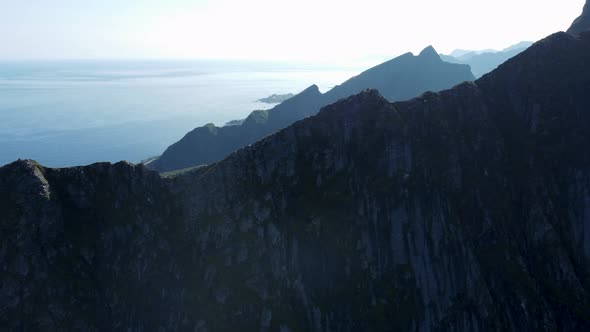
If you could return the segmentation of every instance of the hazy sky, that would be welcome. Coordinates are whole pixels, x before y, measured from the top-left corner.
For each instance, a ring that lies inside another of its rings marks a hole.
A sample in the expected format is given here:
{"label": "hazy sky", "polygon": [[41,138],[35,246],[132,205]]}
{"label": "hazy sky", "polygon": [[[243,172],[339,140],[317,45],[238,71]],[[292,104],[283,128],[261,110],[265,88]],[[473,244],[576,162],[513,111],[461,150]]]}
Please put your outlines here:
{"label": "hazy sky", "polygon": [[0,0],[0,59],[159,58],[229,58],[339,62],[386,55],[398,55],[408,51],[417,52],[431,43],[439,52],[448,53],[456,48],[473,49],[502,48],[523,40],[537,40],[557,31],[564,31],[581,12],[585,0],[445,0],[366,0],[360,1],[330,0],[49,0]]}

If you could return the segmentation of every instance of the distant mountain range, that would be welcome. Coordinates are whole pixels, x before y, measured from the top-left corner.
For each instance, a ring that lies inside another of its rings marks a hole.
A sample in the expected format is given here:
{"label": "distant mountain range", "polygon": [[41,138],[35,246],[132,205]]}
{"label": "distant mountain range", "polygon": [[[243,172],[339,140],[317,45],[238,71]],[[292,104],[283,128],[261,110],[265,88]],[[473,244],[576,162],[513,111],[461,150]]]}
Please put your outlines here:
{"label": "distant mountain range", "polygon": [[447,62],[454,63],[465,64],[469,65],[473,74],[478,78],[491,71],[507,60],[511,58],[525,50],[533,44],[532,42],[524,41],[506,48],[500,51],[490,50],[478,51],[456,50],[449,55],[441,55],[441,59]]}
{"label": "distant mountain range", "polygon": [[317,113],[321,107],[369,88],[378,89],[384,97],[391,101],[404,100],[428,91],[439,91],[453,86],[461,82],[475,79],[466,65],[443,62],[433,47],[429,46],[416,56],[407,53],[370,69],[322,94],[316,85],[311,86],[302,92],[269,110],[252,112],[242,123],[232,121],[232,126],[218,127],[212,124],[197,128],[187,134],[179,141],[171,146],[158,158],[148,164],[148,168],[163,172],[219,161],[231,153],[297,121]]}
{"label": "distant mountain range", "polygon": [[463,56],[464,55],[472,53],[477,54],[479,54],[489,52],[497,52],[497,51],[492,49],[480,50],[476,50],[478,51],[472,50],[457,49],[455,50],[448,55],[455,58],[459,58]]}

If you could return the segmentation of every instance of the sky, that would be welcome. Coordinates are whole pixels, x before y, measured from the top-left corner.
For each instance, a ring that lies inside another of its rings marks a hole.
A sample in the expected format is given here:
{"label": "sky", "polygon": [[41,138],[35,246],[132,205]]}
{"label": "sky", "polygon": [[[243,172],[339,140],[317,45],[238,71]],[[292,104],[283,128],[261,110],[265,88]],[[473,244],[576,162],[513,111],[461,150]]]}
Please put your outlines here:
{"label": "sky", "polygon": [[585,0],[445,0],[413,0],[409,1],[387,0],[347,1],[343,0],[52,0],[0,0],[0,60],[65,59],[245,59],[284,61],[311,61],[340,63],[374,57],[399,55],[409,51],[416,53],[431,44],[441,53],[449,53],[456,48],[476,50],[483,49],[501,49],[521,41],[536,41],[554,32],[566,30],[570,24],[581,12]]}

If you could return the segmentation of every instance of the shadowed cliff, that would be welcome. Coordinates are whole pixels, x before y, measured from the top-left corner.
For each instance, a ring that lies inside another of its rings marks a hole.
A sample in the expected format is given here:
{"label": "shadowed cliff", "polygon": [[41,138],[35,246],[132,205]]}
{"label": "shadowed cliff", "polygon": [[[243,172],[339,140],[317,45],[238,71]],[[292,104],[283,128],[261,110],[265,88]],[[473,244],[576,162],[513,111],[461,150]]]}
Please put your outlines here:
{"label": "shadowed cliff", "polygon": [[317,115],[298,122],[218,162],[164,179],[140,166],[121,163],[62,169],[45,168],[31,161],[19,161],[0,168],[0,260],[2,264],[0,291],[0,325],[9,330],[35,330],[346,331],[433,331],[577,331],[590,329],[590,174],[590,66],[590,34],[571,35],[560,32],[541,41],[477,81],[402,102],[390,103],[375,90],[368,90],[323,108]]}

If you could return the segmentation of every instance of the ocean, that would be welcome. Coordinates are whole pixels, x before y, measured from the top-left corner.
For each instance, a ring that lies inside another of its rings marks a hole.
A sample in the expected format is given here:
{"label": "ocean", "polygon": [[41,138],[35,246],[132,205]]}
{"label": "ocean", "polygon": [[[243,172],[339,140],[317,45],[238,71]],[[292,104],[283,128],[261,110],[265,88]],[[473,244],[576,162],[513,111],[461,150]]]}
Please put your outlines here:
{"label": "ocean", "polygon": [[178,140],[193,128],[209,123],[222,125],[231,120],[245,118],[252,110],[267,109],[275,106],[255,101],[273,94],[296,93],[315,83],[322,92],[361,72],[361,68],[347,67],[323,67],[310,65],[263,62],[204,61],[86,61],[0,62],[0,166],[20,158],[34,159],[47,166],[54,167],[84,165],[100,161],[115,162],[121,160],[136,162],[161,154],[166,147]]}

